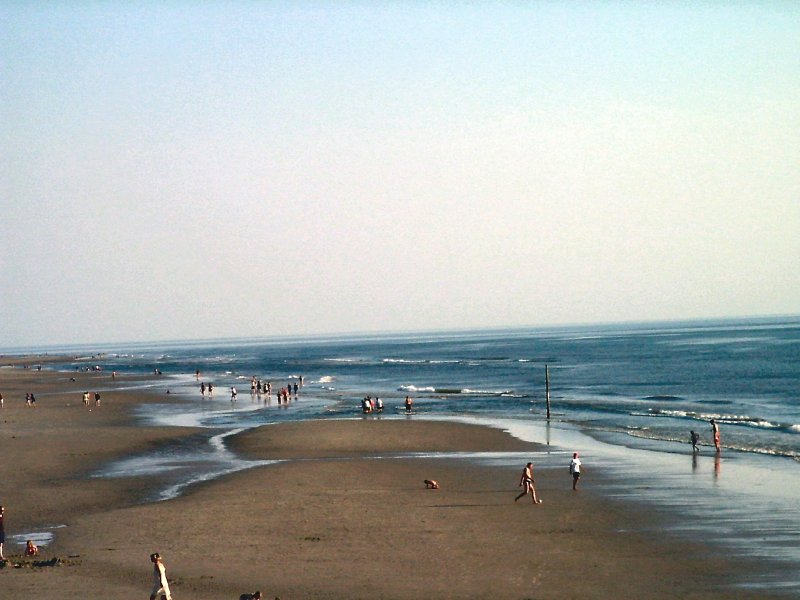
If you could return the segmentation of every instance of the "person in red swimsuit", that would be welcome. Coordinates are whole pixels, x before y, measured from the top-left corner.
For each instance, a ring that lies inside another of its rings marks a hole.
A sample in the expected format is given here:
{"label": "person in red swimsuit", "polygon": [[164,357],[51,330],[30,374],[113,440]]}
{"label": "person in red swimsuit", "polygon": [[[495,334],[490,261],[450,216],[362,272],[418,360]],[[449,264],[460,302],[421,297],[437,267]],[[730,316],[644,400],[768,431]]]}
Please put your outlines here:
{"label": "person in red swimsuit", "polygon": [[715,448],[718,453],[721,449],[720,440],[720,432],[718,423],[712,418],[710,422],[712,429],[713,439]]}

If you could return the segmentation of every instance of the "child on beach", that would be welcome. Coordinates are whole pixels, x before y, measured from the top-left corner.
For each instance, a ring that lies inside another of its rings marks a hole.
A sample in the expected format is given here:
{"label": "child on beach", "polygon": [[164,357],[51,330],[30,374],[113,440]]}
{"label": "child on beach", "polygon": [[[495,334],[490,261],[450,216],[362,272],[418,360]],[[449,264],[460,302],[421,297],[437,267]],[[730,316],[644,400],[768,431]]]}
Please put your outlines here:
{"label": "child on beach", "polygon": [[34,544],[32,540],[27,540],[25,552],[25,556],[37,556],[39,552],[38,547]]}
{"label": "child on beach", "polygon": [[690,433],[690,441],[692,445],[693,452],[695,453],[699,452],[698,442],[699,440],[699,434],[693,430],[691,430]]}

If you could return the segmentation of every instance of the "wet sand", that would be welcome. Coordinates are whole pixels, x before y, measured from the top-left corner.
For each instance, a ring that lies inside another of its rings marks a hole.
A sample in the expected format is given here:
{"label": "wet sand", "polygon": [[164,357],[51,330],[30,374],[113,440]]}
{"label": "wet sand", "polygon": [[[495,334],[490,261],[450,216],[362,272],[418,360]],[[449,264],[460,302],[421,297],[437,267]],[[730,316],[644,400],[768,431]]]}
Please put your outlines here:
{"label": "wet sand", "polygon": [[[13,569],[11,564],[22,563],[20,546],[6,544],[12,562],[0,572],[3,597],[76,598],[96,597],[143,598],[150,590],[149,552],[159,551],[164,557],[175,598],[220,599],[259,589],[269,598],[571,598],[766,598],[766,593],[730,589],[727,584],[748,564],[728,560],[713,548],[653,533],[669,529],[668,515],[651,513],[646,506],[611,502],[592,491],[592,481],[603,477],[602,471],[587,470],[580,493],[572,493],[567,469],[537,473],[537,488],[545,503],[534,507],[528,497],[514,504],[520,468],[492,468],[461,459],[397,457],[406,452],[504,451],[526,453],[535,463],[539,445],[522,442],[499,430],[463,424],[409,420],[318,421],[269,425],[231,438],[230,447],[248,458],[282,460],[193,487],[182,497],[158,503],[138,503],[160,484],[155,477],[100,479],[86,477],[112,458],[133,454],[197,432],[188,428],[143,427],[134,423],[130,410],[139,403],[170,401],[162,392],[116,390],[134,383],[102,373],[60,374],[2,367],[0,389],[7,401],[0,414],[0,501],[6,508],[6,536],[63,524],[41,558],[61,557],[66,563],[57,567]],[[101,407],[81,405],[81,392],[101,388]],[[24,407],[24,394],[34,391],[38,407]],[[425,490],[424,478],[438,479],[441,490]]]}

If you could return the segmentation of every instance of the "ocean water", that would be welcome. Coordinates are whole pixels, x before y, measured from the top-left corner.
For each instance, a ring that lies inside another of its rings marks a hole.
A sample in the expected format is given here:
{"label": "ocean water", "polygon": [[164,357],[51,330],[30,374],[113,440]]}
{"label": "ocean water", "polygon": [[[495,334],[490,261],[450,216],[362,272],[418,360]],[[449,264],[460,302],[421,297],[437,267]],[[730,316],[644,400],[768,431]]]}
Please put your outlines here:
{"label": "ocean water", "polygon": [[[678,514],[673,534],[713,541],[728,552],[754,559],[758,567],[733,583],[800,593],[800,317],[794,318],[411,334],[236,340],[140,344],[99,348],[60,368],[79,369],[94,365],[120,373],[153,374],[144,385],[185,401],[140,407],[139,418],[150,423],[194,425],[208,428],[208,437],[179,442],[149,455],[130,457],[108,466],[96,475],[109,477],[148,473],[173,476],[155,499],[172,498],[193,483],[270,461],[247,461],[233,455],[225,448],[224,437],[246,428],[289,420],[331,418],[402,418],[459,420],[501,427],[522,438],[549,444],[550,451],[537,460],[537,469],[564,469],[572,449],[580,450],[585,463],[614,475],[600,492],[624,501],[650,502],[654,508]],[[272,382],[274,390],[304,377],[299,397],[287,406],[250,393],[251,377]],[[453,455],[459,459],[516,465],[525,460],[524,455]],[[364,395],[380,396],[387,407],[382,415],[364,417],[359,404]],[[710,418],[720,422],[723,452],[716,456],[711,444]],[[545,369],[549,371],[552,417],[545,420]],[[701,453],[693,456],[688,440],[690,429],[701,434]],[[415,399],[414,415],[407,418],[402,404],[407,394]],[[200,395],[200,381],[215,384],[214,398]],[[238,387],[238,401],[231,403],[229,387]]]}
{"label": "ocean water", "polygon": [[[251,339],[134,346],[111,349],[98,360],[89,358],[75,365],[97,362],[105,369],[141,374],[160,369],[164,376],[173,376],[171,393],[200,391],[193,375],[199,368],[202,381],[215,383],[218,399],[232,385],[247,396],[253,375],[278,386],[304,378],[304,393],[331,400],[320,415],[345,415],[357,409],[362,395],[380,396],[391,407],[401,404],[405,395],[413,395],[420,414],[527,418],[545,414],[545,365],[549,369],[552,418],[576,423],[586,430],[624,433],[628,436],[685,443],[692,428],[701,434],[701,443],[711,444],[709,418],[720,422],[724,448],[800,460],[800,318],[646,325],[488,331],[407,335],[263,340]],[[311,417],[304,411],[297,418]]]}

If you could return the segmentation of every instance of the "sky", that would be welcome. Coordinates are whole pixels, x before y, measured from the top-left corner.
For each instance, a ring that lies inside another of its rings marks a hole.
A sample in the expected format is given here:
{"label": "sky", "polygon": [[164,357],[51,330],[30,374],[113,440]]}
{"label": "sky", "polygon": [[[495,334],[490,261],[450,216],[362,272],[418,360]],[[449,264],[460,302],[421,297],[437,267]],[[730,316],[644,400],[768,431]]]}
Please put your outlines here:
{"label": "sky", "polygon": [[800,314],[800,2],[781,2],[318,2],[219,2],[2,2],[0,14],[0,348],[63,344],[475,328]]}

